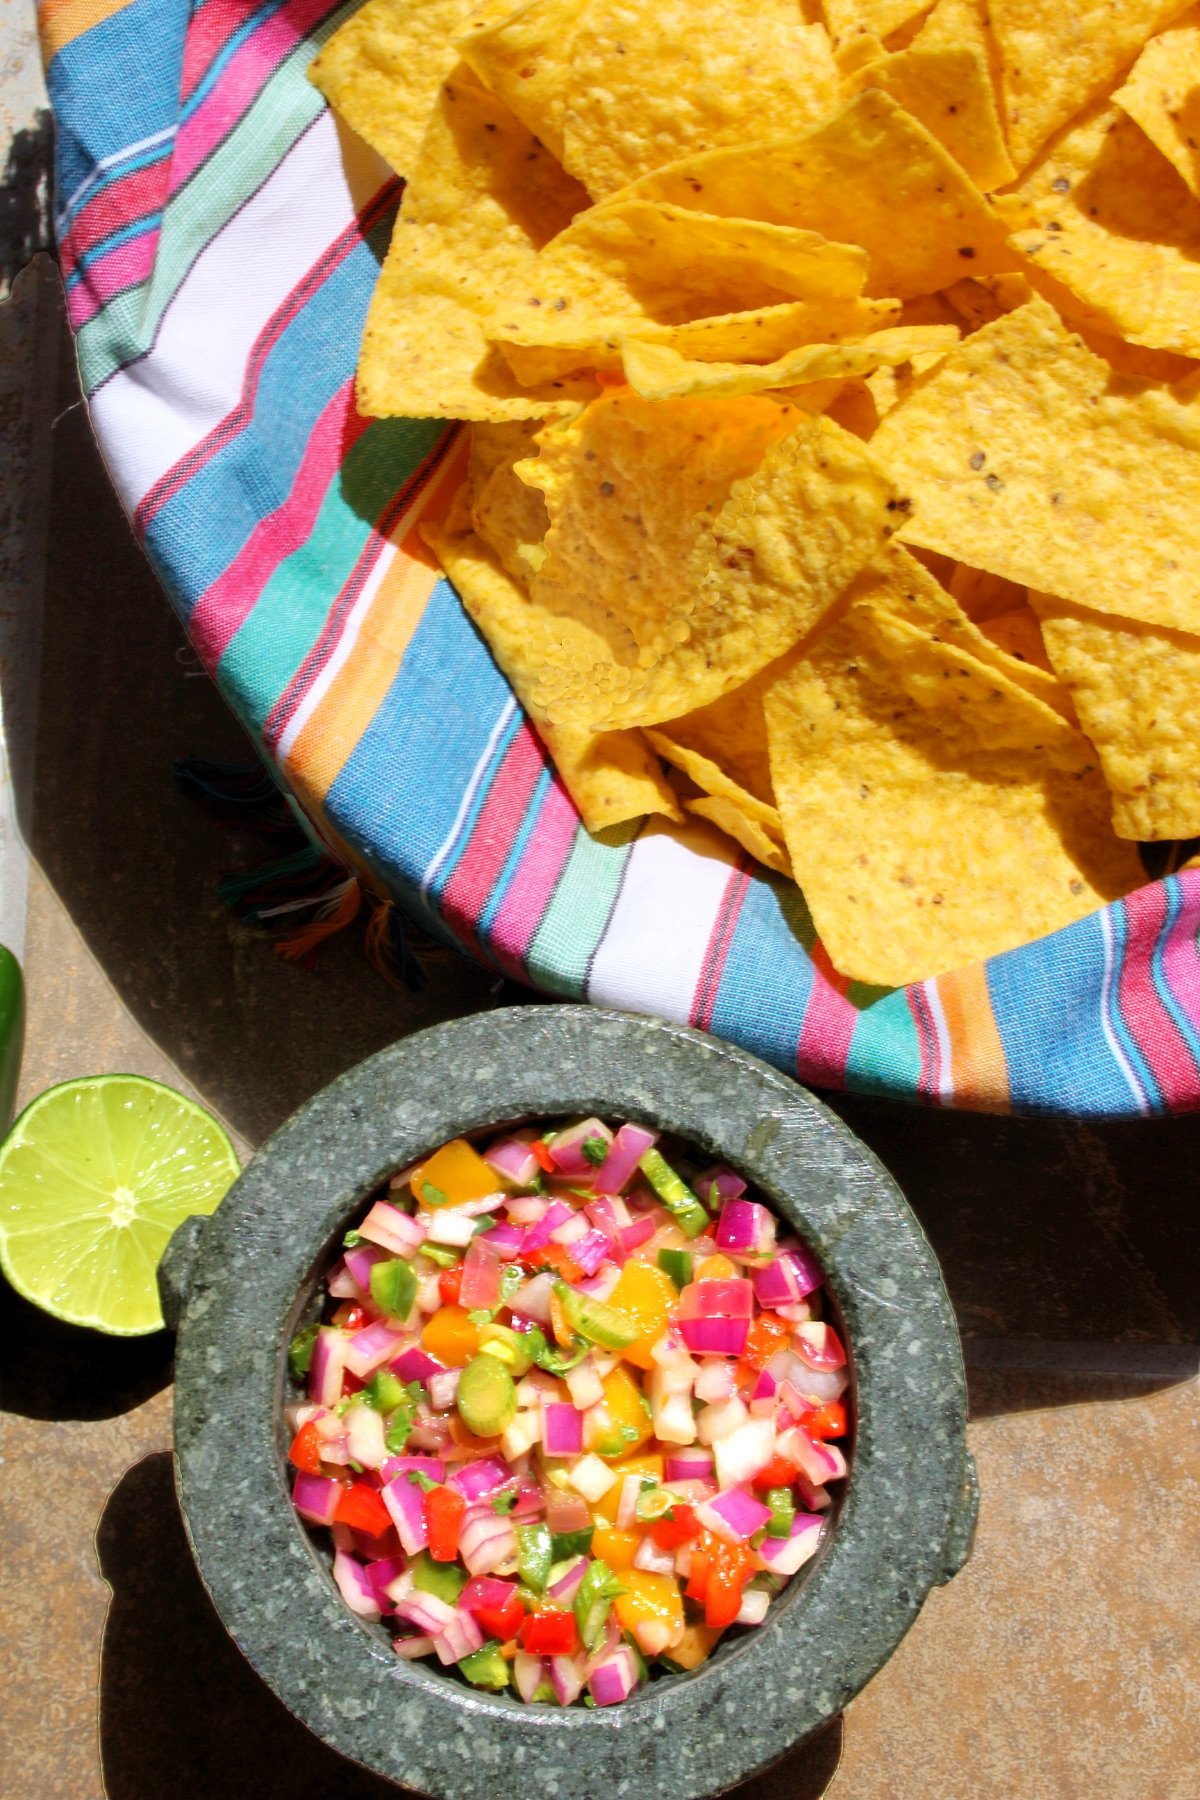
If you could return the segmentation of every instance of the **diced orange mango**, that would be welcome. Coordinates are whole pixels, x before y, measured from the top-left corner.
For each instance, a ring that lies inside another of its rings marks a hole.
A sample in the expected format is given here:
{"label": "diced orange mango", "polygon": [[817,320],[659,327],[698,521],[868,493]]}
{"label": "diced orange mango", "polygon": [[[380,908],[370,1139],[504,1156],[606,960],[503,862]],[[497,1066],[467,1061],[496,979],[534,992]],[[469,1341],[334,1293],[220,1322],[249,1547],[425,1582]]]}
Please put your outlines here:
{"label": "diced orange mango", "polygon": [[624,1367],[619,1365],[602,1381],[604,1410],[611,1425],[611,1434],[598,1436],[591,1447],[601,1457],[626,1456],[635,1451],[653,1435],[653,1426],[648,1407],[635,1380]]}
{"label": "diced orange mango", "polygon": [[462,1367],[477,1353],[479,1346],[479,1333],[465,1309],[457,1305],[445,1305],[433,1314],[423,1329],[422,1340],[425,1349],[447,1367]]}
{"label": "diced orange mango", "polygon": [[694,1668],[708,1658],[723,1633],[698,1623],[685,1626],[682,1636],[670,1649],[668,1653],[670,1662],[684,1669]]}
{"label": "diced orange mango", "polygon": [[502,1186],[500,1179],[465,1139],[454,1139],[437,1150],[410,1178],[411,1189],[421,1205],[434,1208],[445,1205],[460,1205],[497,1192]]}
{"label": "diced orange mango", "polygon": [[719,1253],[703,1260],[695,1270],[693,1280],[720,1280],[736,1278],[740,1273],[738,1267],[728,1258]]}
{"label": "diced orange mango", "polygon": [[656,1266],[630,1261],[625,1265],[607,1303],[636,1322],[640,1333],[638,1339],[622,1351],[623,1356],[638,1367],[647,1370],[654,1367],[650,1349],[667,1329],[670,1313],[678,1300],[677,1290],[669,1276]]}
{"label": "diced orange mango", "polygon": [[624,1571],[632,1568],[635,1555],[647,1527],[637,1530],[621,1530],[610,1524],[597,1524],[592,1539],[592,1554],[609,1565],[612,1569]]}
{"label": "diced orange mango", "polygon": [[663,1479],[664,1469],[664,1457],[660,1454],[631,1455],[611,1464],[611,1471],[617,1479],[612,1486],[595,1505],[594,1511],[600,1518],[610,1523],[615,1521],[619,1504],[623,1479],[627,1474],[643,1474],[660,1483]]}
{"label": "diced orange mango", "polygon": [[684,1623],[683,1603],[678,1583],[674,1576],[633,1569],[622,1573],[622,1583],[627,1591],[614,1601],[617,1618],[623,1630],[633,1632],[639,1624],[654,1620],[670,1626],[673,1632],[682,1630]]}

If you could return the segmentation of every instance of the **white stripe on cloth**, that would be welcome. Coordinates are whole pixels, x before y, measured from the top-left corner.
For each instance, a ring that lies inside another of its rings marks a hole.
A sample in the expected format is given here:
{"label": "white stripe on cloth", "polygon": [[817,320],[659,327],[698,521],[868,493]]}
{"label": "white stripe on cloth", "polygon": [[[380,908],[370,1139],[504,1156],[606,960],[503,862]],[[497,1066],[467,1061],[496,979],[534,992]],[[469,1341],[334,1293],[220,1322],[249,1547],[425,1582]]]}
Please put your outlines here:
{"label": "white stripe on cloth", "polygon": [[590,1001],[659,1015],[685,1024],[689,1021],[713,933],[738,856],[737,847],[702,821],[680,827],[652,820],[631,850],[615,906],[592,960],[587,996]]}

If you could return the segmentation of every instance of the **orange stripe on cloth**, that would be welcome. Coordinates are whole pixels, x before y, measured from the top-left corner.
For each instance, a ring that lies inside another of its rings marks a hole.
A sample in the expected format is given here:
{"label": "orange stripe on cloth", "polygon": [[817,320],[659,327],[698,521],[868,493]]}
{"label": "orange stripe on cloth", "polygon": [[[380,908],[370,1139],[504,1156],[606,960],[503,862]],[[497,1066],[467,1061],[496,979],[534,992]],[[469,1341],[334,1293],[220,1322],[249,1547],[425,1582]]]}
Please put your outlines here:
{"label": "orange stripe on cloth", "polygon": [[418,520],[412,518],[363,620],[345,662],[300,731],[284,761],[285,772],[304,804],[319,808],[386,697],[442,571],[420,535],[419,523],[444,516],[466,472],[469,443],[467,432],[430,485]]}
{"label": "orange stripe on cloth", "polygon": [[980,963],[936,979],[936,986],[946,1024],[950,1047],[951,1073],[955,1105],[1004,1114],[1012,1109],[1005,1056],[988,990],[985,965]]}
{"label": "orange stripe on cloth", "polygon": [[132,0],[44,0],[37,15],[44,59],[46,64],[72,41],[127,7]]}

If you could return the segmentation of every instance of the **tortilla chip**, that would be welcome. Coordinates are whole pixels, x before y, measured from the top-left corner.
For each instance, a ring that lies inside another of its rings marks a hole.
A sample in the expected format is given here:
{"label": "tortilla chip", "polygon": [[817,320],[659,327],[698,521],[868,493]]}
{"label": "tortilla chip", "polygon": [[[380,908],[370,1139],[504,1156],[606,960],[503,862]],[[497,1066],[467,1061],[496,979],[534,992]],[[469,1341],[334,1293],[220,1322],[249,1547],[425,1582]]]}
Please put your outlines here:
{"label": "tortilla chip", "polygon": [[[1014,583],[989,571],[973,568],[963,563],[953,563],[946,586],[970,619],[980,625],[996,616],[1015,611],[1026,603],[1026,590],[1023,584]],[[921,548],[913,546],[914,552],[920,556]]]}
{"label": "tortilla chip", "polygon": [[569,347],[530,345],[495,340],[519,380],[534,383],[557,378],[584,368],[610,372],[622,369],[622,344],[629,340],[664,345],[685,358],[700,361],[771,362],[801,344],[817,341],[852,341],[896,323],[899,311],[898,301],[826,298],[816,301],[795,301],[690,321],[679,326],[656,325],[648,321],[634,321],[622,332],[595,343],[581,342]]}
{"label": "tortilla chip", "polygon": [[981,274],[1015,268],[1017,262],[985,200],[956,163],[926,129],[881,91],[869,90],[856,96],[832,119],[806,136],[691,156],[642,179],[629,191],[641,197],[723,216],[750,217],[812,230],[838,242],[849,239],[866,249],[871,259],[867,290],[871,295],[909,297],[942,289],[966,273]]}
{"label": "tortilla chip", "polygon": [[[712,703],[646,731],[646,735],[666,758],[690,774],[708,793],[744,793],[766,808],[775,809],[763,706],[764,691],[782,669],[781,665],[772,665]],[[719,769],[733,789],[700,778],[683,756],[697,758]]]}
{"label": "tortilla chip", "polygon": [[423,525],[422,531],[460,597],[466,611],[479,628],[551,756],[564,785],[589,831],[597,832],[652,812],[678,821],[683,816],[654,756],[640,733],[631,731],[593,733],[576,724],[553,724],[540,711],[533,696],[547,623],[470,528],[466,490],[459,494],[445,525]]}
{"label": "tortilla chip", "polygon": [[988,44],[980,11],[970,0],[941,0],[909,46],[863,69],[859,84],[880,88],[918,119],[956,160],[972,181],[984,191],[1012,182],[1016,172],[1007,151],[993,87]]}
{"label": "tortilla chip", "polygon": [[705,796],[684,798],[683,803],[685,810],[710,821],[723,831],[759,862],[773,871],[791,879],[793,875],[792,867],[783,838],[780,823],[773,832],[755,815],[727,796]]}
{"label": "tortilla chip", "polygon": [[478,78],[561,163],[563,152],[563,124],[572,49],[583,15],[577,0],[533,0],[460,36],[456,49]]}
{"label": "tortilla chip", "polygon": [[1197,756],[1197,720],[1200,716],[1200,636],[1124,621],[1041,594],[1031,594],[1052,663],[1071,691],[1083,728],[1094,745],[1111,792],[1113,826],[1119,837],[1136,840],[1185,839],[1200,835],[1200,760]]}
{"label": "tortilla chip", "polygon": [[661,0],[654,6],[635,5],[629,0],[592,0],[575,41],[564,127],[563,163],[598,201],[648,172],[693,151],[805,131],[839,106],[839,85],[828,36],[823,26],[801,24],[794,0]]}
{"label": "tortilla chip", "polygon": [[871,384],[880,377],[895,384],[895,370],[876,370],[872,375],[860,380],[852,380],[843,384],[840,393],[825,410],[828,417],[863,442],[869,442],[874,434],[883,410],[877,403]]}
{"label": "tortilla chip", "polygon": [[[870,608],[851,606],[767,693],[766,711],[774,778],[792,864],[822,942],[835,966],[847,977],[885,985],[905,985],[997,954],[1065,925],[1138,884],[1142,873],[1136,855],[1110,834],[1106,791],[1083,737],[1072,732],[1050,752],[1039,731],[1046,710],[962,653],[914,639],[910,662],[934,668],[940,688],[956,688],[940,671],[955,668],[987,708],[985,734],[974,730],[976,703],[953,710],[922,705],[896,681],[896,667],[872,643]],[[1012,740],[1012,749],[988,748],[1000,738]]]}
{"label": "tortilla chip", "polygon": [[536,452],[537,420],[473,427],[469,479],[472,500],[471,521],[477,534],[496,555],[507,574],[525,590],[543,561],[543,542],[550,525],[542,493],[521,481],[515,473],[515,463]]}
{"label": "tortilla chip", "polygon": [[629,340],[623,347],[624,371],[631,385],[646,399],[670,399],[695,394],[733,396],[816,382],[840,381],[865,374],[882,365],[894,367],[930,350],[943,353],[957,343],[959,334],[954,326],[887,329],[848,345],[816,344],[800,347],[765,365],[687,360],[670,347]]}
{"label": "tortilla chip", "polygon": [[1095,609],[1188,631],[1200,628],[1200,593],[1195,576],[1200,537],[1200,403],[1179,401],[1168,389],[1123,381],[1063,326],[1051,308],[1039,300],[1003,317],[967,338],[882,421],[871,447],[911,506],[902,529],[903,538],[1028,586],[1046,588]]}
{"label": "tortilla chip", "polygon": [[451,39],[476,10],[477,0],[369,0],[331,36],[308,67],[309,79],[358,134],[400,174],[409,174],[415,165],[428,117],[443,83],[458,59]]}
{"label": "tortilla chip", "polygon": [[1028,302],[1035,294],[1025,275],[1012,273],[976,279],[968,278],[953,284],[942,296],[973,330]]}
{"label": "tortilla chip", "polygon": [[1123,86],[1112,95],[1115,103],[1131,116],[1176,170],[1194,196],[1200,198],[1200,6],[1194,6],[1146,46]]}
{"label": "tortilla chip", "polygon": [[1075,0],[1075,4],[1051,5],[1044,0],[990,0],[989,21],[999,49],[1002,94],[1010,152],[1017,169],[1023,170],[1056,131],[1097,96],[1104,93],[1137,56],[1144,43],[1182,10],[1180,0]]}
{"label": "tortilla chip", "polygon": [[559,414],[595,391],[590,381],[556,382],[531,391],[521,387],[499,353],[488,345],[482,326],[498,291],[529,280],[540,247],[561,231],[587,197],[514,117],[460,64],[440,92],[412,178],[404,194],[391,245],[368,312],[358,372],[358,409],[367,415],[498,420]]}
{"label": "tortilla chip", "polygon": [[776,305],[792,299],[854,301],[861,292],[868,261],[859,247],[837,244],[803,229],[726,216],[712,217],[687,209],[634,199],[617,201],[582,214],[545,249],[532,270],[522,269],[520,284],[510,283],[488,322],[489,337],[510,343],[558,346],[597,343],[637,326],[639,321],[674,326],[698,319]]}
{"label": "tortilla chip", "polygon": [[1029,669],[1052,673],[1052,669],[1036,614],[1026,605],[1018,609],[992,617],[980,628],[986,638],[1013,658],[1028,665]]}
{"label": "tortilla chip", "polygon": [[1012,233],[1011,243],[1068,292],[1067,307],[1086,321],[1141,345],[1191,356],[1200,355],[1200,204],[1132,118],[1110,104],[1100,104],[1054,144],[1010,201],[1030,221]]}
{"label": "tortilla chip", "polygon": [[824,0],[824,10],[830,31],[838,48],[850,45],[856,37],[865,36],[879,40],[888,38],[926,10],[931,0]]}

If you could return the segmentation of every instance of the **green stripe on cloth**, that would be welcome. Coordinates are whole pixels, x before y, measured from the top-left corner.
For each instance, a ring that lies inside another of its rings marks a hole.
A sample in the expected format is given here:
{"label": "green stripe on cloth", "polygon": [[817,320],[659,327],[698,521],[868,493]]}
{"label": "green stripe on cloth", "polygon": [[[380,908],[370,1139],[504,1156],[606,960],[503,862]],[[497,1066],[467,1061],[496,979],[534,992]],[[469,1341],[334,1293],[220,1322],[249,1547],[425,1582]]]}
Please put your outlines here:
{"label": "green stripe on cloth", "polygon": [[547,991],[569,998],[582,998],[591,961],[613,907],[641,820],[606,832],[602,841],[580,828],[547,909],[525,958],[530,979]]}

